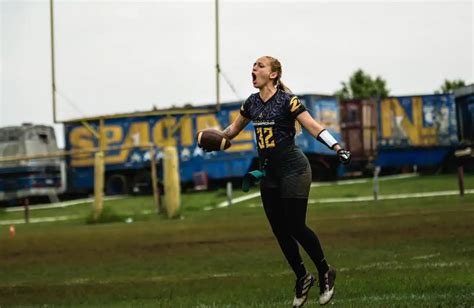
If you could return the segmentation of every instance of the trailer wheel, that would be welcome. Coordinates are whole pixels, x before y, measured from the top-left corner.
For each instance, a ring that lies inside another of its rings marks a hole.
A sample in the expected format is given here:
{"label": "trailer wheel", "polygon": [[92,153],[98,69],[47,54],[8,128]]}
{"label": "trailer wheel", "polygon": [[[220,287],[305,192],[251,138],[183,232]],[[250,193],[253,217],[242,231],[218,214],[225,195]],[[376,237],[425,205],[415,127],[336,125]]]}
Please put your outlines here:
{"label": "trailer wheel", "polygon": [[129,184],[127,178],[127,177],[121,174],[114,174],[107,178],[106,185],[106,194],[109,195],[121,195],[128,194],[129,192]]}

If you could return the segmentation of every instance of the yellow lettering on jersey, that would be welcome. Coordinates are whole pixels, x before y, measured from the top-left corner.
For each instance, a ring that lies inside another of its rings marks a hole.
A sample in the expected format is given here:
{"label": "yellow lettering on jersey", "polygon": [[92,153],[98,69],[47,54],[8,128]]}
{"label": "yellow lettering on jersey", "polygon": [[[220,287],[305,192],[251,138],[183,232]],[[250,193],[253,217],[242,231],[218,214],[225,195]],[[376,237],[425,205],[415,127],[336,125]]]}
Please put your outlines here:
{"label": "yellow lettering on jersey", "polygon": [[262,127],[257,127],[256,130],[257,136],[257,140],[258,146],[260,149],[264,149],[265,147],[265,142],[263,136],[263,131]]}
{"label": "yellow lettering on jersey", "polygon": [[266,133],[265,140],[266,148],[271,148],[275,147],[275,143],[273,139],[271,140],[270,140],[273,136],[273,131],[271,127],[265,127],[264,129],[264,133]]}
{"label": "yellow lettering on jersey", "polygon": [[291,99],[290,104],[290,112],[292,113],[296,111],[301,105],[301,104],[297,97],[295,96]]}
{"label": "yellow lettering on jersey", "polygon": [[271,148],[275,147],[275,143],[273,139],[269,140],[273,137],[273,130],[271,127],[267,127],[261,128],[263,127],[258,127],[256,128],[257,138],[257,142],[260,149]]}

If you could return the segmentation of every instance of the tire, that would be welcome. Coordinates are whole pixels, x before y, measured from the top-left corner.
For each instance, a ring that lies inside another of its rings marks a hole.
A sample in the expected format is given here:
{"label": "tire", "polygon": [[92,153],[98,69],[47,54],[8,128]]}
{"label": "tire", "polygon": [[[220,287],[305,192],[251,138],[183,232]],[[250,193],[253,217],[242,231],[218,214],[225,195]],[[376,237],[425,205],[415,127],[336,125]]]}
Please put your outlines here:
{"label": "tire", "polygon": [[113,174],[107,178],[106,185],[106,194],[109,195],[124,195],[129,193],[129,185],[128,180],[126,176],[121,174]]}

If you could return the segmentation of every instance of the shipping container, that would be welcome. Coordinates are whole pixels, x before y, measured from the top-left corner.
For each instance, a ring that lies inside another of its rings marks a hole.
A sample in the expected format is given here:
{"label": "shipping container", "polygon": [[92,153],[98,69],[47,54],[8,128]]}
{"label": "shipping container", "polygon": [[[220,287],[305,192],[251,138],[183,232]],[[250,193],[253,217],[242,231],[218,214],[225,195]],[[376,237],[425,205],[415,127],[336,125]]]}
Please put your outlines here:
{"label": "shipping container", "polygon": [[378,107],[378,153],[375,165],[383,167],[400,167],[405,166],[432,167],[441,166],[452,159],[454,150],[458,143],[454,97],[446,93],[441,95],[403,96],[380,99]]}
{"label": "shipping container", "polygon": [[446,164],[452,164],[453,153],[458,143],[454,99],[452,95],[441,95],[401,96],[375,100],[340,100],[342,136],[348,148],[353,155],[353,163],[345,169],[348,176],[373,172],[373,168],[378,166],[385,170],[390,170],[394,172],[413,167],[429,169]]}
{"label": "shipping container", "polygon": [[457,124],[459,140],[464,145],[474,145],[474,84],[472,84],[467,86],[460,88],[454,91],[456,103]]}
{"label": "shipping container", "polygon": [[369,161],[375,159],[377,148],[377,143],[376,100],[372,99],[372,100],[340,100],[341,118],[341,123],[342,137],[346,144],[346,147],[351,151],[353,161]]}
{"label": "shipping container", "polygon": [[[328,148],[313,137],[304,128],[301,134],[297,135],[296,139],[296,143],[302,150],[308,158],[311,165],[313,178],[315,180],[327,180],[334,179],[342,175],[343,170],[340,166],[334,151]],[[304,104],[308,111],[315,120],[322,125],[344,146],[341,136],[339,102],[334,96],[316,95],[311,94],[309,95],[298,95],[300,101]]]}
{"label": "shipping container", "polygon": [[377,103],[375,99],[357,100],[340,100],[341,122],[341,134],[345,144],[346,148],[350,150],[352,155],[352,163],[348,166],[344,167],[346,176],[359,176],[371,171],[367,169],[370,163],[376,158],[377,148],[377,114],[376,109]]}

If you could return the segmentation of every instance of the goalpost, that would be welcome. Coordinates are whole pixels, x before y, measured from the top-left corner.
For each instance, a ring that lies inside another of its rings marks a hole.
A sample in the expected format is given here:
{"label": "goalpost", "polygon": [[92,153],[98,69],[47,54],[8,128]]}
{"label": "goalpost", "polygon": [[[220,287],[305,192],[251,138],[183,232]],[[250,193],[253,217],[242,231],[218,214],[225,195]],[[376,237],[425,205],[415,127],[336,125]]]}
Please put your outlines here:
{"label": "goalpost", "polygon": [[[90,133],[96,140],[99,148],[94,152],[94,218],[98,219],[102,212],[106,170],[105,166],[107,159],[107,151],[111,150],[107,146],[106,137],[104,134],[104,122],[107,116],[102,116],[97,118],[99,124],[94,126],[91,122],[91,119],[77,119]],[[166,192],[164,199],[164,209],[166,210],[168,217],[174,217],[179,213],[180,201],[180,181],[178,153],[176,147],[163,147],[163,175],[164,188]],[[62,124],[65,122],[58,119],[57,114],[56,96],[57,94],[56,82],[54,16],[54,0],[49,0],[50,12],[51,59],[52,89],[52,102],[53,120],[55,124]],[[215,112],[220,110],[220,76],[222,72],[220,67],[219,50],[219,0],[214,0],[215,26],[215,49],[216,53],[215,64],[216,98],[216,107],[210,112]],[[156,155],[156,150],[153,145],[136,145],[137,148],[146,146],[150,148],[151,166],[151,173],[154,201],[159,213],[161,208],[159,200],[158,181],[156,177],[157,169]],[[222,74],[225,80],[236,95],[238,96],[234,88],[224,74]],[[175,132],[179,125],[179,123],[170,131]],[[172,138],[174,133],[169,133],[168,138]]]}

